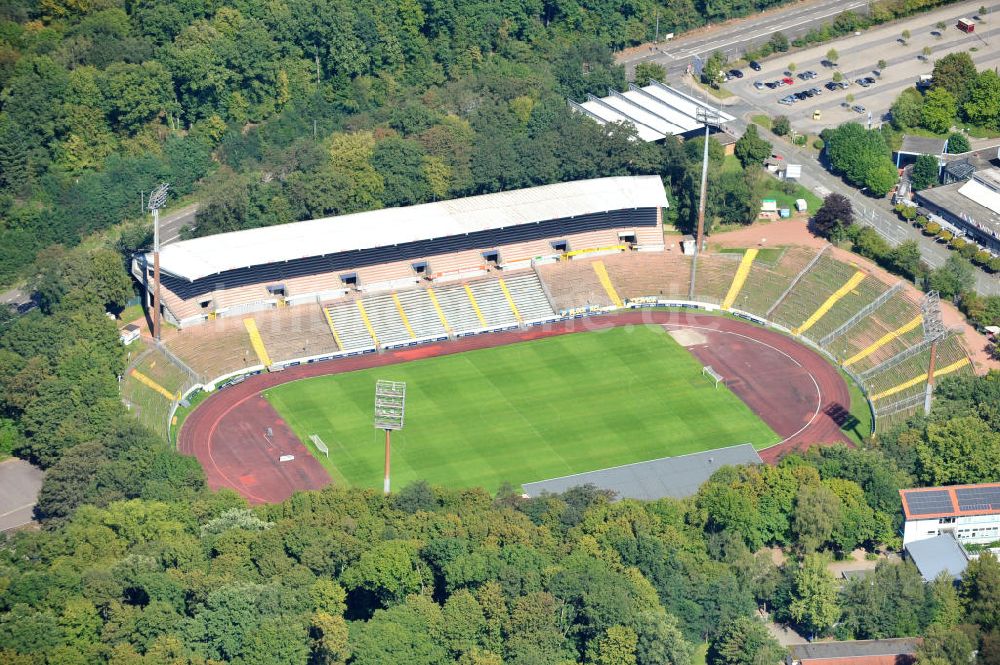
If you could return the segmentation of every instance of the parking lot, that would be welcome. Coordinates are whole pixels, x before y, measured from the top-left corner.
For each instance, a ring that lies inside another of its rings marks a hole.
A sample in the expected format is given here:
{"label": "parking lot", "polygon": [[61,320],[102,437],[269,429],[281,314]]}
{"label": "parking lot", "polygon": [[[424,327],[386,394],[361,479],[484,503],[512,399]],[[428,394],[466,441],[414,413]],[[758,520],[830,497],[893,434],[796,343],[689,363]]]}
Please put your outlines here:
{"label": "parking lot", "polygon": [[[800,51],[775,55],[760,63],[760,72],[742,66],[743,78],[727,81],[725,88],[736,94],[751,106],[768,115],[787,115],[797,131],[814,133],[848,120],[868,121],[870,112],[873,125],[885,119],[891,105],[901,91],[916,84],[920,75],[932,73],[933,61],[953,52],[969,51],[978,69],[1000,66],[1000,50],[994,42],[1000,40],[1000,5],[987,6],[988,13],[980,17],[974,33],[968,34],[956,29],[958,19],[979,14],[980,2],[966,2],[927,14]],[[835,63],[826,58],[831,46],[839,53]],[[843,87],[833,85],[835,71],[843,75]],[[804,98],[781,103],[782,99],[797,93]],[[910,31],[910,39],[903,40],[902,30]],[[947,25],[942,31],[935,25],[940,21]],[[816,77],[801,77],[807,72],[814,72]],[[884,60],[886,66],[879,71],[878,62]],[[858,83],[858,79],[869,79],[871,83]],[[812,90],[812,97],[804,96],[806,90]],[[924,56],[925,46],[931,52]],[[773,85],[783,79],[785,84]]]}

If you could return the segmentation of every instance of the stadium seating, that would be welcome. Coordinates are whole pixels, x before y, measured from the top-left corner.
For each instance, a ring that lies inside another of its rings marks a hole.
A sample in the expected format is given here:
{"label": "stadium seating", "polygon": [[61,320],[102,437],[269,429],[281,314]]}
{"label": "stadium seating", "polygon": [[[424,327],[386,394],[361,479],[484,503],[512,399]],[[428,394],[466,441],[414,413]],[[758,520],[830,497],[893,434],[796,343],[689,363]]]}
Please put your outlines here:
{"label": "stadium seating", "polygon": [[422,289],[411,289],[397,293],[398,297],[417,339],[445,335],[447,332],[426,290]]}
{"label": "stadium seating", "polygon": [[546,296],[538,277],[533,272],[506,278],[505,283],[517,308],[523,322],[533,322],[555,318],[555,313]]}
{"label": "stadium seating", "polygon": [[609,276],[621,297],[627,299],[647,296],[683,300],[688,299],[690,281],[691,259],[678,253],[638,253],[605,257],[605,263]]}
{"label": "stadium seating", "polygon": [[872,303],[891,287],[869,273],[864,279],[829,307],[828,311],[813,325],[804,334],[811,339],[818,342],[828,334],[834,331],[849,320],[866,306]]}
{"label": "stadium seating", "polygon": [[[588,260],[568,261],[539,266],[539,274],[546,284],[553,301],[553,306],[557,312],[587,306],[607,307],[611,305],[611,301]],[[605,263],[609,264],[616,256],[605,257]],[[611,278],[614,283],[613,274]]]}
{"label": "stadium seating", "polygon": [[381,345],[391,345],[407,341],[413,338],[406,326],[391,294],[382,294],[361,299],[369,320],[375,331],[378,340]]}
{"label": "stadium seating", "polygon": [[774,310],[768,318],[775,323],[794,329],[806,322],[829,297],[851,279],[857,271],[856,267],[839,261],[828,255],[823,255],[809,270]]}
{"label": "stadium seating", "polygon": [[376,343],[369,332],[361,316],[354,300],[348,300],[331,305],[326,306],[326,310],[339,339],[343,351],[351,351],[374,347]]}
{"label": "stadium seating", "polygon": [[227,318],[207,322],[203,325],[174,331],[167,337],[165,342],[168,349],[199,374],[202,381],[209,381],[222,375],[237,371],[257,364],[258,360],[251,346],[249,336],[241,318]]}
{"label": "stadium seating", "polygon": [[489,326],[480,321],[463,286],[450,285],[452,286],[436,288],[435,293],[442,309],[452,329],[456,333],[485,329]]}
{"label": "stadium seating", "polygon": [[473,282],[469,285],[480,310],[490,327],[510,326],[517,325],[518,321],[510,305],[497,280],[496,279]]}
{"label": "stadium seating", "polygon": [[817,254],[817,249],[800,247],[783,248],[779,257],[772,264],[768,260],[768,255],[762,251],[751,266],[747,280],[733,302],[733,308],[763,317],[794,280]]}
{"label": "stadium seating", "polygon": [[337,352],[338,348],[328,325],[321,307],[315,303],[266,311],[253,314],[259,333],[272,362],[280,362],[303,357]]}
{"label": "stadium seating", "polygon": [[721,304],[732,282],[738,268],[741,256],[733,253],[703,253],[698,258],[695,283],[695,297],[698,301],[716,304]]}
{"label": "stadium seating", "polygon": [[881,363],[922,340],[923,336],[923,329],[919,322],[915,326],[911,323],[920,317],[920,308],[904,292],[900,291],[893,295],[870,314],[855,325],[844,334],[832,340],[828,347],[830,352],[853,371],[860,373]]}

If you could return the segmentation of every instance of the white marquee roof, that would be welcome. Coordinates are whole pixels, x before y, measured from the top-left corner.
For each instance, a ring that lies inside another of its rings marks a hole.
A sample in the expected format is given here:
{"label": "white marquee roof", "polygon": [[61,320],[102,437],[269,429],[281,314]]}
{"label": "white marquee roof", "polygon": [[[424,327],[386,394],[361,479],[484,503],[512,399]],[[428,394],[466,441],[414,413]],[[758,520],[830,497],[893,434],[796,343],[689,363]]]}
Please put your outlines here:
{"label": "white marquee roof", "polygon": [[583,180],[397,208],[392,208],[220,234],[173,243],[161,249],[160,259],[161,269],[177,277],[191,281],[226,271],[266,264],[394,245],[621,209],[669,207],[660,176],[635,176]]}

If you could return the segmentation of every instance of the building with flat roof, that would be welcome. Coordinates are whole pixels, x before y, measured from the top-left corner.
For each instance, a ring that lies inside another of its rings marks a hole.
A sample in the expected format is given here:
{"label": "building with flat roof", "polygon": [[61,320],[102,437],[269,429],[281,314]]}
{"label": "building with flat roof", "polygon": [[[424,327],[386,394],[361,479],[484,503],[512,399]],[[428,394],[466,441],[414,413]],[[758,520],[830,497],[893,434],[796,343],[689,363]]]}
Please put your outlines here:
{"label": "building with flat roof", "polygon": [[959,544],[973,543],[984,544],[1000,540],[1000,483],[907,489],[900,490],[905,521],[903,540],[904,546],[943,535],[952,535]]}
{"label": "building with flat roof", "polygon": [[741,444],[701,452],[631,464],[524,484],[524,490],[530,496],[538,496],[544,492],[560,493],[577,486],[593,485],[600,489],[613,491],[619,499],[627,498],[645,500],[654,500],[667,497],[682,498],[694,495],[698,489],[710,476],[725,465],[761,464],[762,460],[751,444]]}
{"label": "building with flat roof", "polygon": [[[427,281],[437,282],[474,277],[490,271],[530,268],[533,261],[613,251],[663,251],[662,209],[669,206],[660,176],[634,176],[591,179],[286,224],[213,235],[169,244],[160,251],[161,289],[164,318],[178,326],[280,306],[322,302],[357,292],[391,291]],[[150,294],[153,286],[152,253],[136,254],[132,267],[134,275]]]}
{"label": "building with flat roof", "polygon": [[929,155],[939,157],[947,153],[947,140],[930,137],[925,137],[909,135],[904,135],[902,140],[901,147],[896,152],[896,164],[897,168],[901,166],[904,160],[909,161],[910,158],[914,159],[922,155]]}
{"label": "building with flat roof", "polygon": [[917,202],[935,214],[939,215],[962,232],[965,236],[996,255],[1000,255],[1000,169],[992,167],[974,172],[968,180],[923,190],[915,193]]}
{"label": "building with flat roof", "polygon": [[704,130],[704,124],[698,116],[705,112],[716,115],[721,123],[732,122],[734,117],[687,94],[653,80],[649,85],[641,88],[631,83],[627,92],[609,91],[609,95],[601,99],[591,94],[583,104],[568,99],[570,109],[584,114],[602,125],[618,122],[634,125],[640,139],[647,142],[663,140],[667,135],[683,137],[697,135]]}
{"label": "building with flat roof", "polygon": [[956,580],[960,579],[968,564],[968,556],[951,533],[948,533],[912,542],[905,546],[906,555],[913,561],[924,580],[928,582],[933,580],[943,573],[947,574],[951,579]]}
{"label": "building with flat roof", "polygon": [[908,665],[915,662],[917,649],[922,642],[922,638],[915,637],[874,640],[863,640],[820,642],[790,645],[788,649],[789,654],[787,660],[788,665]]}

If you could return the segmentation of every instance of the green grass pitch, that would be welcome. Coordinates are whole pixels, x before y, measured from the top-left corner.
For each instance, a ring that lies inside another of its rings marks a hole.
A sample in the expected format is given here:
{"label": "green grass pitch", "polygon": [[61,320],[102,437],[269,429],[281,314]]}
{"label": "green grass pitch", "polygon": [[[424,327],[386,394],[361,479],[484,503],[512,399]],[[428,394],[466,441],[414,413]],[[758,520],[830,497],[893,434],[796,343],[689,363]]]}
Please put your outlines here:
{"label": "green grass pitch", "polygon": [[494,491],[506,480],[514,485],[596,469],[749,442],[761,449],[778,442],[779,437],[735,395],[702,375],[702,365],[658,326],[639,326],[573,334],[360,371],[292,382],[266,391],[265,396],[312,452],[316,452],[308,437],[317,433],[330,449],[329,459],[317,454],[335,481],[361,487],[382,487],[384,446],[382,432],[373,428],[374,385],[378,378],[408,382],[405,429],[392,435],[392,483],[397,489],[417,479],[448,486],[481,486]]}

